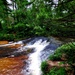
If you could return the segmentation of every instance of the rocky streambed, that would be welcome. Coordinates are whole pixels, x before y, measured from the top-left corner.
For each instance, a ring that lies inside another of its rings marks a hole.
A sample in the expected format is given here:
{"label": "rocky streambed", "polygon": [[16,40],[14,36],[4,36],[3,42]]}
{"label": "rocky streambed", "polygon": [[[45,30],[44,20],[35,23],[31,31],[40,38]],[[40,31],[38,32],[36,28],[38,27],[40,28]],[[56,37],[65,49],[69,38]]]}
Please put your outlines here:
{"label": "rocky streambed", "polygon": [[[22,52],[20,53],[20,52],[18,52],[18,48],[20,48],[21,47],[21,44],[16,44],[14,45],[12,44],[12,45],[9,45],[7,46],[6,44],[9,44],[9,42],[8,41],[0,41],[0,46],[2,46],[2,47],[0,47],[0,75],[23,75],[22,70],[23,70],[23,68],[26,64],[25,62],[28,59],[28,56],[26,55],[26,53],[23,52],[23,53]],[[6,45],[6,46],[5,46]]]}
{"label": "rocky streambed", "polygon": [[58,41],[60,40],[59,38],[55,38],[51,37],[49,39],[44,37],[34,37],[36,38],[31,38],[29,39],[16,42],[0,41],[0,75],[40,75],[42,74],[40,69],[40,65],[42,61],[46,60],[49,56],[50,54],[54,53],[54,50],[59,47],[62,43],[66,43],[62,41]]}

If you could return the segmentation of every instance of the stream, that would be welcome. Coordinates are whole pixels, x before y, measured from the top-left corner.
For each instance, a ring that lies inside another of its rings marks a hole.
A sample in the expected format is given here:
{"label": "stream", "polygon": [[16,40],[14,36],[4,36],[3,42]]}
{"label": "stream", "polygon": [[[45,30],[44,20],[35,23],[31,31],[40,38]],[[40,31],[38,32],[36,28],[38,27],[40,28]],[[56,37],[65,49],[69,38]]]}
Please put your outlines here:
{"label": "stream", "polygon": [[[1,54],[0,56],[4,57],[8,57],[15,58],[15,56],[20,56],[21,55],[22,57],[22,53],[24,55],[26,55],[26,52],[29,52],[27,53],[28,59],[24,61],[26,65],[21,67],[24,69],[21,70],[21,74],[15,74],[13,75],[43,75],[42,74],[40,66],[42,61],[47,60],[50,55],[54,53],[55,49],[59,47],[62,43],[62,42],[52,37],[48,38],[44,37],[35,37],[33,38],[29,38],[29,39],[16,42],[9,42],[8,44],[0,45],[0,51],[2,47],[3,49],[4,47],[4,50],[3,55],[1,52],[2,56]],[[11,49],[10,51],[9,54],[7,50],[9,50],[10,49],[9,47],[6,51],[5,49],[7,45],[8,46],[15,45],[16,44],[20,44],[20,47]],[[6,75],[10,75],[7,73],[8,74],[4,74]],[[14,74],[10,74],[11,75],[12,75]],[[2,75],[1,73],[0,75]],[[6,52],[7,51],[7,54]]]}

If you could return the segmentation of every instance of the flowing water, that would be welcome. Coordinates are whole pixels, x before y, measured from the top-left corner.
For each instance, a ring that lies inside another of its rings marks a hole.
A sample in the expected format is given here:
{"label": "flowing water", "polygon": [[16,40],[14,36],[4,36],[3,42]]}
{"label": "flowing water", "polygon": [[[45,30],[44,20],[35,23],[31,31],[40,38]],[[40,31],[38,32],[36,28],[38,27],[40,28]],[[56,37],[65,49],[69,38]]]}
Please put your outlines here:
{"label": "flowing water", "polygon": [[[25,40],[24,40],[17,42],[4,45],[0,45],[0,47],[9,46],[7,45],[12,45],[13,43],[13,45],[17,44],[21,44],[21,46],[22,47],[18,48],[18,52],[22,52],[26,51],[30,49],[31,51],[28,55],[29,57],[27,61],[26,60],[26,65],[22,71],[23,75],[42,75],[41,68],[40,69],[41,63],[41,62],[45,60],[50,56],[48,55],[53,54],[55,49],[59,47],[62,43],[63,42],[59,41],[52,37],[51,38],[39,37],[34,37],[36,38],[32,38]],[[23,45],[26,44],[25,46]]]}
{"label": "flowing water", "polygon": [[29,58],[27,62],[29,64],[27,66],[23,72],[25,72],[26,75],[42,75],[41,69],[40,65],[41,67],[41,62],[45,60],[49,57],[49,55],[54,53],[54,51],[57,47],[61,45],[61,42],[54,40],[56,39],[50,38],[50,39],[43,37],[37,37],[39,38],[35,38],[30,41],[24,48],[23,46],[23,50],[26,49],[24,50],[28,49],[31,49],[33,52],[29,54]]}
{"label": "flowing water", "polygon": [[30,73],[29,71],[28,75],[41,75],[41,71],[40,68],[41,62],[40,53],[43,49],[44,51],[44,49],[48,44],[49,46],[49,42],[46,41],[46,40],[42,42],[42,39],[40,39],[33,44],[29,44],[26,46],[24,47],[29,48],[33,48],[34,50],[34,52],[33,53],[29,55],[29,60],[30,64],[28,70],[29,68]]}

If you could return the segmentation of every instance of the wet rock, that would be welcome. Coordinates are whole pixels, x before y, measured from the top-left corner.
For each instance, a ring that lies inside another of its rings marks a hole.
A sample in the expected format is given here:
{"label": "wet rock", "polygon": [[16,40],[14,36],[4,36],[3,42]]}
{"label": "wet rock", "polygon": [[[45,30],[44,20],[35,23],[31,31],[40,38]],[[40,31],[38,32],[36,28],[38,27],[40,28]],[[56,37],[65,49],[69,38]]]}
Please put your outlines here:
{"label": "wet rock", "polygon": [[10,42],[6,41],[0,41],[0,45],[8,44]]}
{"label": "wet rock", "polygon": [[53,67],[57,67],[55,68],[59,69],[57,68],[61,69],[59,68],[64,67],[66,71],[67,75],[75,75],[74,70],[72,67],[72,66],[65,62],[64,64],[63,61],[53,61],[49,60],[51,61],[47,61],[48,65],[48,69],[47,67],[48,71],[52,69]]}
{"label": "wet rock", "polygon": [[[24,61],[29,58],[26,56],[18,56],[20,57],[9,58],[5,57],[7,58],[0,58],[0,75],[23,75],[22,72],[23,68],[25,65]],[[24,75],[25,75],[25,74],[24,73]]]}
{"label": "wet rock", "polygon": [[53,66],[58,67],[67,67],[71,66],[67,63],[64,64],[62,61],[47,61],[47,63],[48,63],[50,67],[55,67]]}
{"label": "wet rock", "polygon": [[22,46],[21,44],[17,44],[8,46],[10,48],[18,48]]}
{"label": "wet rock", "polygon": [[17,51],[17,49],[13,49],[6,47],[0,47],[0,57],[5,57],[9,56],[15,51]]}

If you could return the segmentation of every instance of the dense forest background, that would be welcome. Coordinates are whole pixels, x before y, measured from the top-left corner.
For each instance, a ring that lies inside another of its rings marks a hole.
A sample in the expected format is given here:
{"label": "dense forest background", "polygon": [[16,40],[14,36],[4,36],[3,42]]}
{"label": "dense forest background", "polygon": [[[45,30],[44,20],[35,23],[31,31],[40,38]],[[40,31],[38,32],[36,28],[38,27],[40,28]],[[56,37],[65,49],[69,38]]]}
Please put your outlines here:
{"label": "dense forest background", "polygon": [[0,0],[0,40],[9,40],[20,39],[27,38],[35,36],[51,36],[68,37],[75,37],[75,0],[11,0],[10,4],[8,1],[9,0]]}

